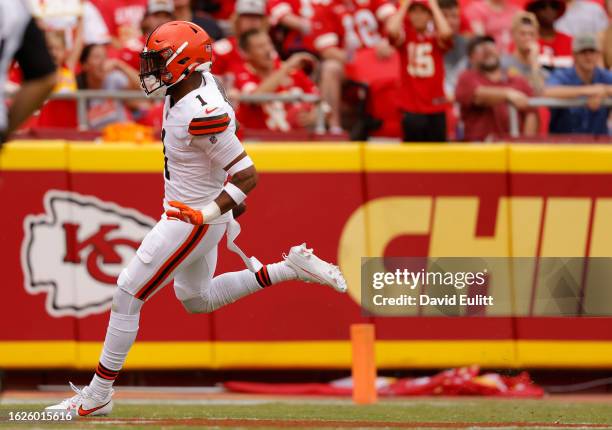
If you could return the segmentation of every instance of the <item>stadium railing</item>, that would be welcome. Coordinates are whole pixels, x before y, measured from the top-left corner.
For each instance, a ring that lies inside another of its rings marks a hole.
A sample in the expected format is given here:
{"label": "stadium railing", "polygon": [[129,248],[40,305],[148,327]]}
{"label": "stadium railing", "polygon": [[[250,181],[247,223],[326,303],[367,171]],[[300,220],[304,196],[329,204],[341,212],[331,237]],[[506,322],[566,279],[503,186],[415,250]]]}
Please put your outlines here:
{"label": "stadium railing", "polygon": [[[579,107],[587,106],[588,99],[584,97],[573,99],[562,99],[539,97],[529,99],[529,107],[536,107],[561,108]],[[513,138],[517,138],[521,136],[519,115],[518,110],[513,105],[509,104],[510,136]],[[602,101],[601,105],[605,107],[612,107],[612,98],[608,98]]]}
{"label": "stadium railing", "polygon": [[[87,117],[87,101],[93,99],[130,100],[163,100],[163,96],[156,96],[148,97],[139,91],[80,90],[74,92],[60,93],[53,94],[50,98],[54,100],[75,100],[77,105],[77,113],[78,129],[86,132],[89,128]],[[317,115],[314,129],[315,133],[321,133],[325,131],[325,109],[322,101],[319,95],[311,94],[288,94],[267,93],[258,95],[248,94],[240,95],[236,101],[241,102],[259,104],[274,102],[290,103],[295,102],[314,103]]]}

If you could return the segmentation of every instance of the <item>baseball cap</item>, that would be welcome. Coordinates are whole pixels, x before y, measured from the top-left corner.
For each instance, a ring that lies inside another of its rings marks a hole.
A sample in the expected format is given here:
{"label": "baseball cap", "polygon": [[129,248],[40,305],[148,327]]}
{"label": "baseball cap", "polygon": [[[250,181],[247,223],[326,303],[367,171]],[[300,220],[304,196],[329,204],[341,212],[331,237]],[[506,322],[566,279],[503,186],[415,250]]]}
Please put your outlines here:
{"label": "baseball cap", "polygon": [[596,35],[591,33],[583,33],[574,37],[572,44],[572,52],[576,53],[587,50],[591,50],[600,51],[599,46]]}
{"label": "baseball cap", "polygon": [[235,8],[236,13],[240,15],[240,14],[261,15],[265,15],[265,0],[237,0]]}
{"label": "baseball cap", "polygon": [[147,9],[147,14],[152,14],[160,12],[165,12],[171,14],[173,14],[175,10],[174,5],[174,0],[148,0]]}
{"label": "baseball cap", "polygon": [[469,42],[467,46],[467,50],[468,56],[472,54],[473,52],[480,44],[485,43],[492,42],[490,43],[495,43],[495,39],[492,36],[488,35],[483,35],[481,36],[476,36],[472,38]]}

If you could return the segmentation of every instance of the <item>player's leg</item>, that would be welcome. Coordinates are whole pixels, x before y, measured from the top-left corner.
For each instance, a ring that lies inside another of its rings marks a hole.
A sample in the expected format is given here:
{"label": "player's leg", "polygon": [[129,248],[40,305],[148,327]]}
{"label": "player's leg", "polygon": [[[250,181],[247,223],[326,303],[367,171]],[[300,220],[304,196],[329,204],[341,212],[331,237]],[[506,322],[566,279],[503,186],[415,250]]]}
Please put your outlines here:
{"label": "player's leg", "polygon": [[90,385],[80,390],[72,386],[77,393],[74,397],[46,409],[55,410],[67,410],[79,415],[100,415],[109,413],[112,408],[112,386],[136,337],[138,330],[140,311],[144,303],[172,279],[176,271],[184,265],[189,265],[217,244],[223,233],[223,229],[206,226],[195,226],[177,221],[161,220],[145,238],[137,251],[136,255],[122,272],[117,282],[118,286],[114,294],[108,327],[100,360]]}
{"label": "player's leg", "polygon": [[224,273],[213,278],[217,259],[217,250],[213,249],[202,260],[183,270],[175,276],[175,294],[189,313],[209,313],[269,286],[286,281],[298,279],[307,282],[313,282],[330,286],[340,292],[346,292],[346,283],[341,273],[337,267],[318,258],[312,251],[303,244],[292,247],[288,255],[280,262],[265,265],[256,273],[246,270]]}
{"label": "player's leg", "polygon": [[[232,303],[241,298],[256,292],[267,286],[286,280],[297,279],[297,274],[285,261],[264,266],[257,274],[245,269],[241,271],[225,273],[213,278],[217,260],[217,249],[215,248],[200,260],[176,274],[174,285],[176,295],[188,312],[193,313],[208,313]],[[274,275],[270,276],[270,270]]]}

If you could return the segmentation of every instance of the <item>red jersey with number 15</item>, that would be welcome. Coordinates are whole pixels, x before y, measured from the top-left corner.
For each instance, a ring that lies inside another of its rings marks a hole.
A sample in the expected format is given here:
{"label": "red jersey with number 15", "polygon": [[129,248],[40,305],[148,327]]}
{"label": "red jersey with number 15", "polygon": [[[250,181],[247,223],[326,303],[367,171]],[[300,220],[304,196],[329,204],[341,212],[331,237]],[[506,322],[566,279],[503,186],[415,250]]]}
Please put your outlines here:
{"label": "red jersey with number 15", "polygon": [[444,90],[444,54],[448,48],[442,48],[436,35],[432,32],[418,33],[410,24],[407,19],[404,28],[405,34],[404,41],[399,47],[401,70],[400,108],[407,112],[423,114],[445,112],[447,105],[447,101]]}

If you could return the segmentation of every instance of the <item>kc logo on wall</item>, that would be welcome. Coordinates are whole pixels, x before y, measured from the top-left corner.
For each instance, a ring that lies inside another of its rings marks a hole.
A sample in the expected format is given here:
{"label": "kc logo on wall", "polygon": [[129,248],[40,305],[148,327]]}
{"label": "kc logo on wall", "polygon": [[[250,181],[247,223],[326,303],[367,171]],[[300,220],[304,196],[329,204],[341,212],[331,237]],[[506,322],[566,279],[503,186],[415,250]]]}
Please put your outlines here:
{"label": "kc logo on wall", "polygon": [[119,273],[135,254],[137,248],[147,233],[155,224],[154,220],[133,209],[121,207],[114,203],[102,201],[94,197],[66,191],[50,190],[44,196],[45,214],[29,215],[24,219],[24,238],[21,249],[21,261],[26,291],[31,294],[46,294],[46,310],[53,317],[69,316],[85,317],[91,314],[100,313],[109,309]]}

